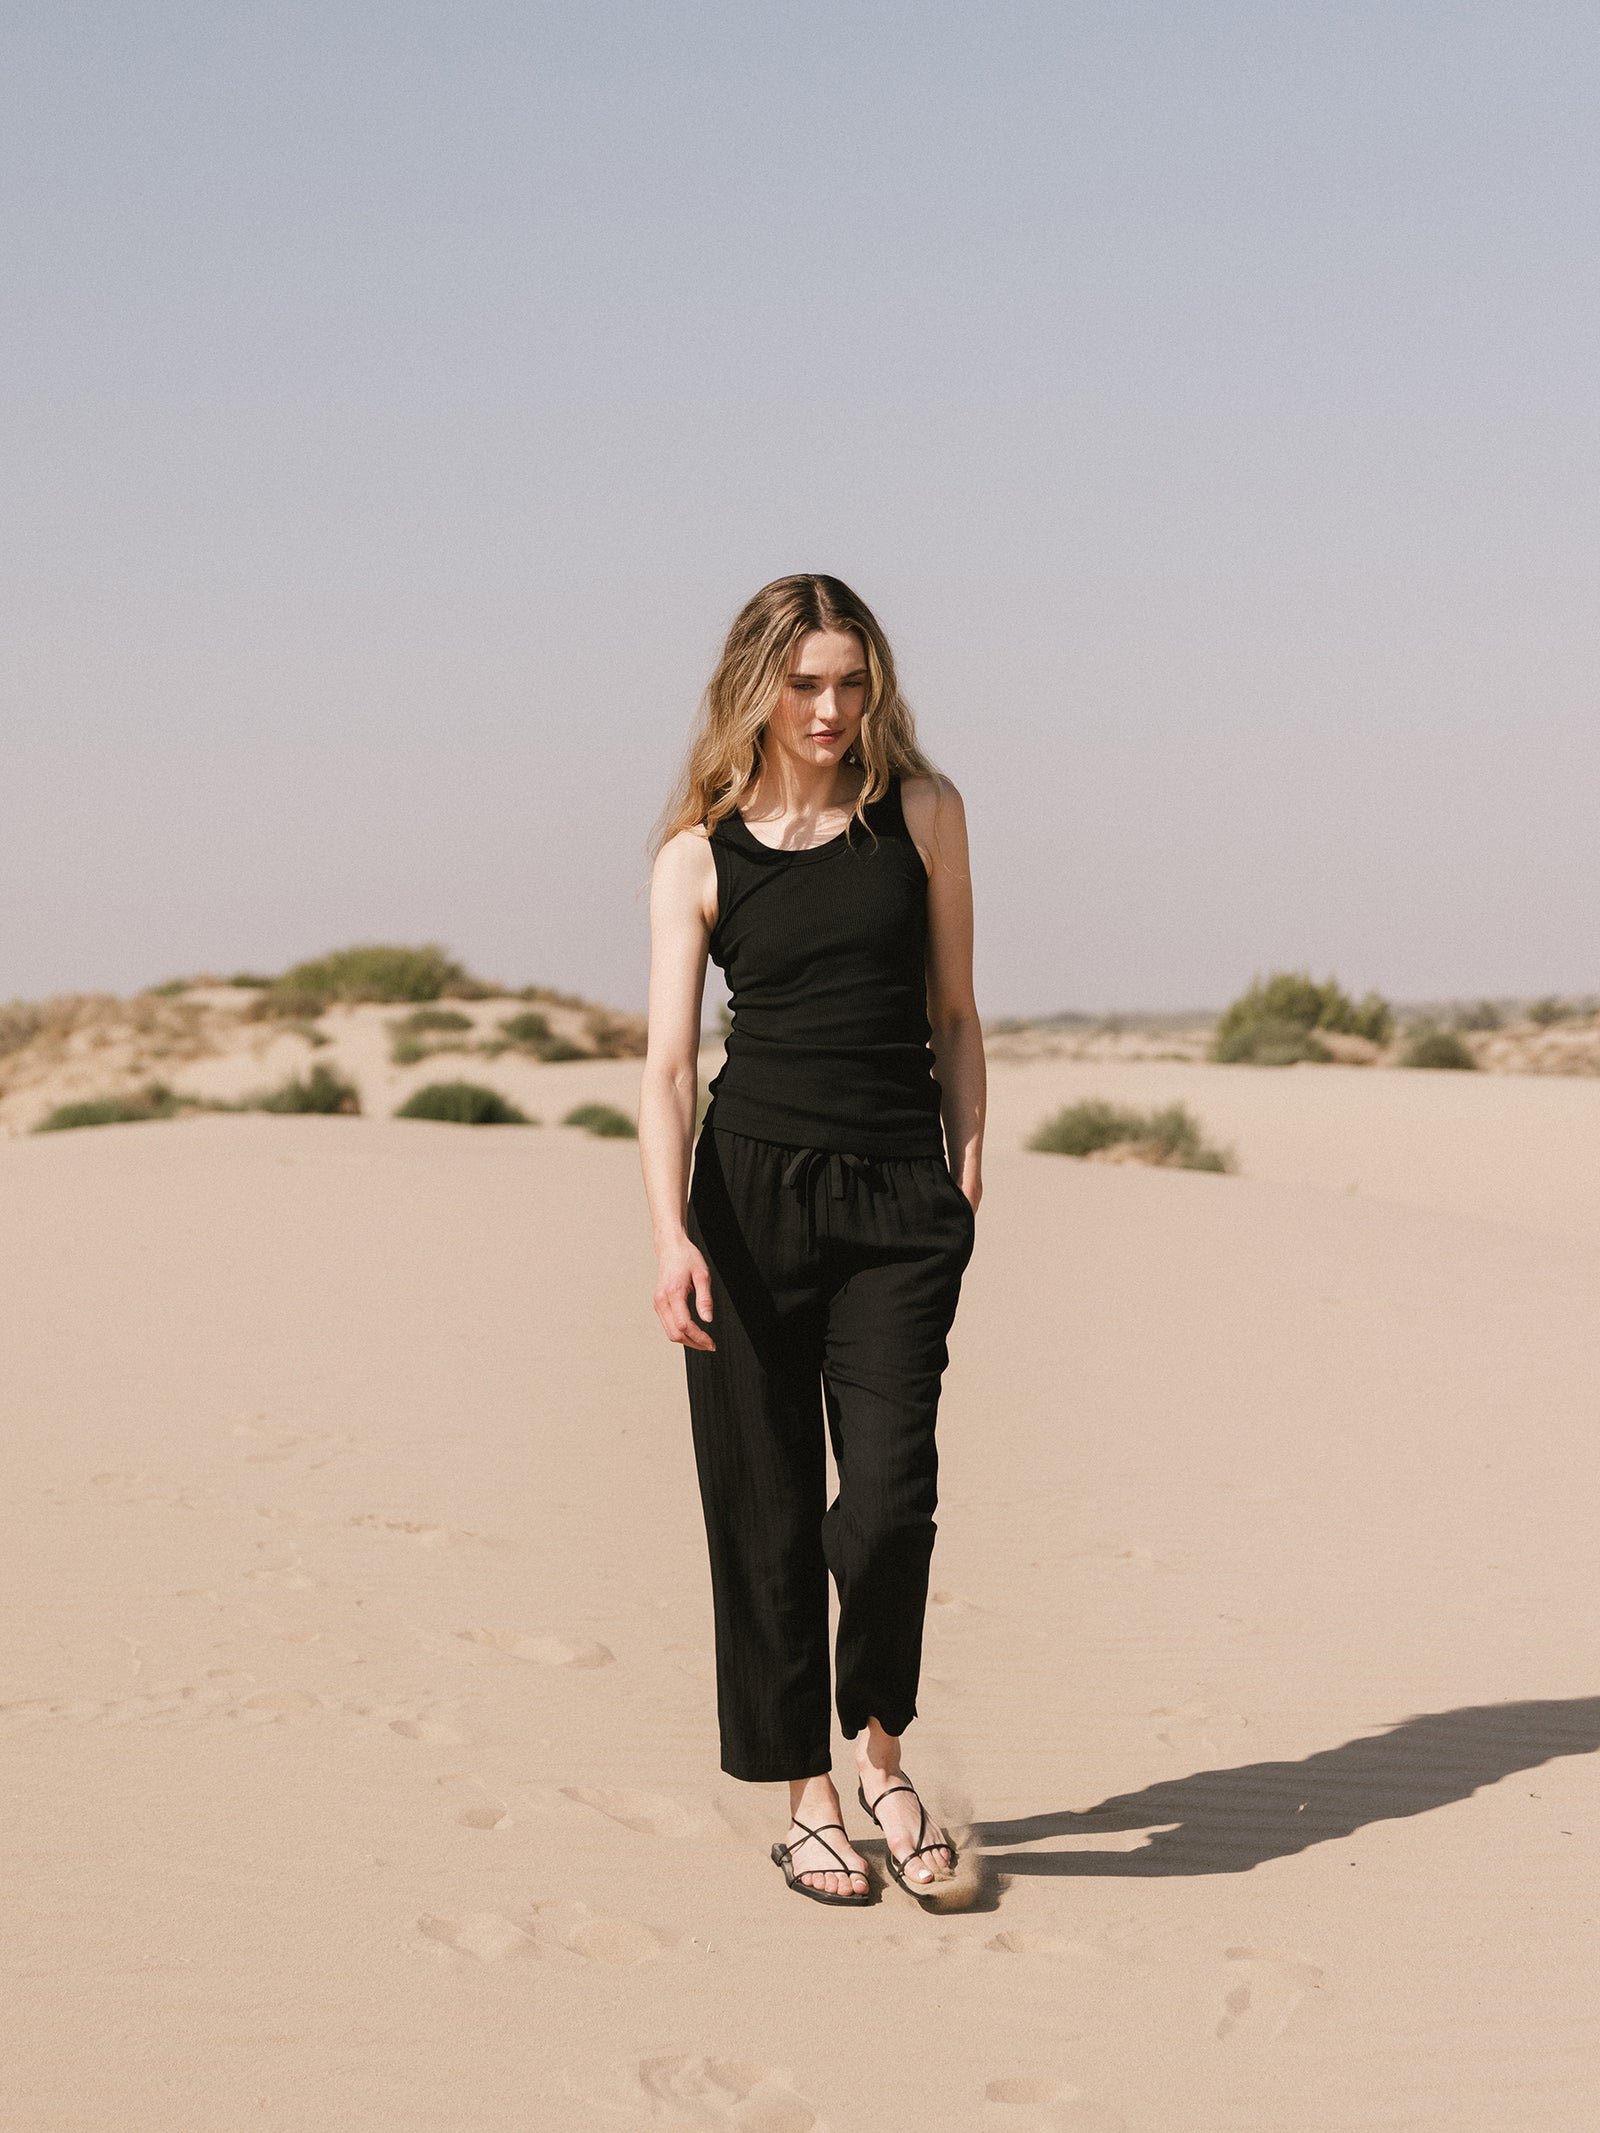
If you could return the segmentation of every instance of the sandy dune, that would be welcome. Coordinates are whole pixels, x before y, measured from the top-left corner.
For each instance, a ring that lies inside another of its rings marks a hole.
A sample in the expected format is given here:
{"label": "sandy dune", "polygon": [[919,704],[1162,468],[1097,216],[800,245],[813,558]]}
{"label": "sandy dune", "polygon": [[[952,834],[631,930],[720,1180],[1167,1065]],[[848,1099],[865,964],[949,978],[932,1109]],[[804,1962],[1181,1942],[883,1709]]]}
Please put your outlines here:
{"label": "sandy dune", "polygon": [[[9,2014],[0,2121],[31,2133],[739,2128],[739,2133],[1365,2133],[1579,2133],[1600,2119],[1600,2024],[1593,1997],[1600,1603],[1594,1572],[1598,1087],[1590,1083],[1046,1063],[997,1074],[990,1186],[950,1375],[924,1711],[908,1763],[946,1810],[975,1820],[989,1875],[978,1909],[931,1919],[898,1894],[842,1915],[793,1900],[765,1856],[781,1809],[716,1772],[707,1595],[677,1356],[656,1332],[634,1148],[562,1132],[230,1115],[0,1145],[0,1298],[6,1329],[0,1734],[15,1841],[5,1924]],[[1080,1165],[1019,1149],[1040,1110],[1079,1093],[1186,1100],[1245,1160],[1238,1179]]]}

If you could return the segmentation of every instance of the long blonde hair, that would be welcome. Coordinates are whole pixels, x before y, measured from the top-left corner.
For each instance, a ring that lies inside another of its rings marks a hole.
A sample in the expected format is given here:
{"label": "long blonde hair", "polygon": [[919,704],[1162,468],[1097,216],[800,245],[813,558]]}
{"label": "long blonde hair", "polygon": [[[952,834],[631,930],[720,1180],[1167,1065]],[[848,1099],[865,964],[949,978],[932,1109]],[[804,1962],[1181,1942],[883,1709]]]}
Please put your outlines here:
{"label": "long blonde hair", "polygon": [[701,825],[708,830],[736,809],[760,773],[763,732],[781,697],[795,649],[802,638],[819,631],[852,633],[863,645],[868,679],[863,717],[854,750],[865,776],[852,814],[864,823],[866,808],[885,793],[892,775],[938,776],[917,743],[912,712],[899,691],[893,655],[883,631],[865,602],[838,578],[804,572],[771,582],[750,599],[736,616],[701,704],[699,720],[677,788],[656,826],[651,849],[656,851],[682,830]]}

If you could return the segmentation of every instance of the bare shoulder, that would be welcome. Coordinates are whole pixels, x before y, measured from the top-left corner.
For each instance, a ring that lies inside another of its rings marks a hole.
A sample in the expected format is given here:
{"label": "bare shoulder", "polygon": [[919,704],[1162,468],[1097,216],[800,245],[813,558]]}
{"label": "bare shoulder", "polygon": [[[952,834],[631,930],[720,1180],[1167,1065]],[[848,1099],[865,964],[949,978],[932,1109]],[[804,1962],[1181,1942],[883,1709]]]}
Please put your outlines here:
{"label": "bare shoulder", "polygon": [[664,843],[657,855],[654,872],[657,879],[699,879],[707,870],[714,871],[709,835],[704,826],[696,824],[679,831]]}
{"label": "bare shoulder", "polygon": [[675,834],[663,845],[656,858],[652,876],[655,896],[670,906],[681,905],[702,911],[716,906],[716,868],[709,837],[703,825],[694,825]]}
{"label": "bare shoulder", "polygon": [[941,773],[902,778],[901,789],[902,806],[908,830],[931,870],[936,861],[966,871],[966,827],[963,801],[955,784]]}

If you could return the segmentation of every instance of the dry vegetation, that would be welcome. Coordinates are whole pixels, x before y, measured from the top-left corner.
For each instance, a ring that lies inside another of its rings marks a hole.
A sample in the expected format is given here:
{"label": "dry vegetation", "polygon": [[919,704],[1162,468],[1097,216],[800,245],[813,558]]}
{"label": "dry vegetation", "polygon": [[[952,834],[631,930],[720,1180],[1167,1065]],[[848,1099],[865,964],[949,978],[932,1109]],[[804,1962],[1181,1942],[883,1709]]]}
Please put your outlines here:
{"label": "dry vegetation", "polygon": [[1433,1003],[1425,1007],[1393,1008],[1374,994],[1354,1003],[1331,978],[1320,985],[1301,974],[1280,974],[1256,982],[1223,1014],[1092,1016],[1068,1014],[1034,1020],[1006,1019],[985,1026],[990,1059],[1009,1062],[1051,1058],[1095,1062],[1207,1060],[1268,1066],[1311,1064],[1389,1068],[1472,1068],[1489,1073],[1600,1077],[1600,1005],[1593,998]]}
{"label": "dry vegetation", "polygon": [[[127,999],[100,993],[0,1004],[0,1132],[25,1132],[68,1105],[112,1106],[144,1118],[207,1107],[219,1096],[230,1106],[261,1101],[262,1084],[303,1085],[309,1108],[352,1108],[375,1060],[405,1066],[442,1051],[471,1052],[490,1059],[506,1053],[540,1061],[629,1058],[644,1054],[645,1020],[545,986],[511,989],[476,978],[442,949],[370,946],[330,953],[274,977],[249,975],[174,980]],[[154,1083],[177,1091],[171,1112],[151,1111],[145,1093]],[[320,1077],[294,1065],[326,1047],[331,1066]],[[398,1017],[381,1011],[396,1004],[410,1011]],[[196,1087],[197,1094],[183,1090],[186,1068]],[[328,1092],[336,1083],[341,1092],[337,1107]]]}

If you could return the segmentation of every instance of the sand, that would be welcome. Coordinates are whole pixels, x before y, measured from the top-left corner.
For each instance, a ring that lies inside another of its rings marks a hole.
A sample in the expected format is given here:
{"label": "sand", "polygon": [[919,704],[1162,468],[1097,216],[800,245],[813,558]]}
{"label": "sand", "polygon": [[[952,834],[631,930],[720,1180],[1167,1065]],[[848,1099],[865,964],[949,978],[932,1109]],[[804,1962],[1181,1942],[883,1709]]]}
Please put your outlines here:
{"label": "sand", "polygon": [[[931,1918],[893,1889],[860,1914],[798,1902],[766,1858],[782,1807],[716,1771],[706,1585],[678,1359],[656,1329],[635,1149],[567,1132],[228,1115],[0,1145],[0,1293],[6,1329],[0,1732],[13,1842],[4,1927],[8,2011],[0,2122],[28,2133],[725,2128],[747,2133],[1337,2133],[1372,2128],[1579,2133],[1600,2119],[1600,2019],[1594,2004],[1600,1597],[1594,1573],[1598,1084],[1348,1072],[1076,1067],[1048,1062],[997,1073],[990,1184],[946,1390],[943,1491],[923,1702],[907,1764],[942,1808],[974,1823],[986,1873],[973,1910]],[[1245,1162],[1235,1178],[1077,1164],[1019,1148],[1040,1109],[1078,1094],[1187,1100]]]}

